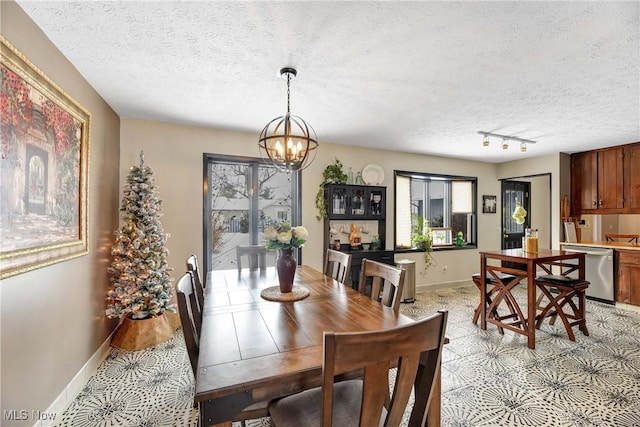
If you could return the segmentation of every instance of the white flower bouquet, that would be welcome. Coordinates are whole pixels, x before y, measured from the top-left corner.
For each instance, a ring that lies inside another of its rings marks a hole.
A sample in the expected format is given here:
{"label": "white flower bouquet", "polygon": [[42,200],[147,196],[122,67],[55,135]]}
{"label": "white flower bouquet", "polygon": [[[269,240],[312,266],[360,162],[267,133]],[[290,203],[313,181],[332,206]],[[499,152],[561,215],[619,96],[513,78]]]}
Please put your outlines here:
{"label": "white flower bouquet", "polygon": [[291,227],[290,223],[283,223],[275,224],[265,229],[264,236],[266,243],[265,245],[267,249],[286,249],[299,248],[303,246],[308,236],[308,230],[303,226]]}

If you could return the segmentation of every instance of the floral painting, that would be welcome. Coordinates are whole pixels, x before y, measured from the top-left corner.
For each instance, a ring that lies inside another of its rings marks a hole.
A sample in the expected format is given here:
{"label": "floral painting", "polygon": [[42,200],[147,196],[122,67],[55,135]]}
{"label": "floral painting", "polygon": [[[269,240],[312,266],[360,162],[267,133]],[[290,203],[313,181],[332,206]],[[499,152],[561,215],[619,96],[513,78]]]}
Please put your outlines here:
{"label": "floral painting", "polygon": [[0,103],[1,122],[0,173],[0,277],[7,277],[87,253],[87,176],[90,114],[40,71],[4,38],[0,36],[1,48],[0,66],[1,80]]}

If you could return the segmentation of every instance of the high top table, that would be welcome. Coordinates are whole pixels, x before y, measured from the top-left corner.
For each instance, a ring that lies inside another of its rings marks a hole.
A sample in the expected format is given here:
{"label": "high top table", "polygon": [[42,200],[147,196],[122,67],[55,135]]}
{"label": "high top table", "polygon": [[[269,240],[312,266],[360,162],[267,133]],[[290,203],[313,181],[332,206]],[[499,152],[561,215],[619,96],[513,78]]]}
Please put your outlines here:
{"label": "high top table", "polygon": [[[585,276],[585,253],[571,252],[560,250],[540,249],[536,252],[526,252],[521,249],[508,249],[497,251],[480,251],[480,258],[481,270],[480,277],[482,285],[481,294],[481,328],[486,330],[487,322],[494,323],[504,328],[526,336],[529,348],[535,349],[535,324],[537,308],[536,304],[537,296],[535,278],[539,268],[546,274],[567,274],[573,271],[578,271],[578,278],[584,280]],[[527,280],[527,315],[523,314],[518,305],[516,309],[520,315],[516,322],[505,323],[495,319],[489,319],[487,315],[491,310],[486,297],[486,278],[488,273],[503,289],[503,293],[494,299],[494,304],[499,303],[499,299],[507,298],[511,288],[523,280]],[[526,270],[522,269],[505,267],[489,264],[488,260],[504,261],[526,265]],[[517,277],[508,283],[501,282],[499,278],[489,274],[494,271],[513,275]],[[552,271],[555,265],[560,271]],[[572,263],[566,261],[577,260]]]}
{"label": "high top table", "polygon": [[[369,331],[392,328],[414,321],[401,314],[394,314],[393,310],[307,266],[298,266],[294,284],[309,288],[310,296],[302,300],[293,302],[271,302],[260,297],[261,290],[279,284],[274,267],[263,270],[227,270],[211,272],[207,280],[196,382],[195,399],[200,404],[200,426],[216,424],[230,426],[235,414],[254,403],[292,394],[321,385],[324,331],[346,332]],[[428,426],[440,426],[440,375],[438,375],[428,412]]]}

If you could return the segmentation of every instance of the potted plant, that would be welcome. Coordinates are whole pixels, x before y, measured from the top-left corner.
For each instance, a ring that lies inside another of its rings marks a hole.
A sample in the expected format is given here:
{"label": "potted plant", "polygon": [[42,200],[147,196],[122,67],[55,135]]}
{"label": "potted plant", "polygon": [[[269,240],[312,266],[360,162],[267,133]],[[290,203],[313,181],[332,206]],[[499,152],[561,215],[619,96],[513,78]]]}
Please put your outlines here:
{"label": "potted plant", "polygon": [[173,292],[172,280],[167,260],[169,252],[166,246],[168,235],[164,233],[160,219],[162,202],[158,195],[154,174],[151,168],[144,165],[143,153],[140,153],[140,165],[131,167],[124,189],[124,196],[122,201],[123,225],[116,233],[116,239],[111,251],[112,257],[111,265],[108,269],[112,286],[107,293],[108,308],[106,310],[107,317],[123,319],[112,340],[112,345],[118,348],[128,350],[138,350],[154,346],[171,338],[179,325],[179,319],[174,313],[176,308],[171,299]]}
{"label": "potted plant", "polygon": [[343,170],[343,165],[336,157],[334,164],[331,164],[326,167],[323,172],[323,178],[319,186],[319,189],[316,196],[316,206],[319,213],[316,219],[319,221],[327,217],[327,207],[325,201],[325,185],[334,183],[339,184],[346,184],[347,180],[347,175]]}
{"label": "potted plant", "polygon": [[432,249],[433,239],[431,229],[428,220],[426,220],[420,215],[416,215],[415,219],[412,223],[411,231],[412,237],[411,237],[413,248],[420,250],[424,250],[425,271],[429,269],[433,263],[434,260],[431,253]]}

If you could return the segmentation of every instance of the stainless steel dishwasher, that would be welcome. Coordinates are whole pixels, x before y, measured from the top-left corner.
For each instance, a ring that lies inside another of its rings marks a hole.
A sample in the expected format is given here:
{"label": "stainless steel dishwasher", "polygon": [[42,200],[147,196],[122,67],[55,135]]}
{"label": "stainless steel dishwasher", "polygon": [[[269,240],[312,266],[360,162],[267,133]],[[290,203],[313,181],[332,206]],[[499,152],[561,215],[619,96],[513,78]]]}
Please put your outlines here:
{"label": "stainless steel dishwasher", "polygon": [[[611,304],[615,304],[614,287],[614,250],[612,249],[598,247],[576,246],[565,245],[562,249],[566,251],[575,252],[583,252],[586,254],[585,259],[585,279],[590,282],[586,295],[588,299],[594,300]],[[577,272],[570,274],[570,276],[577,277]]]}

